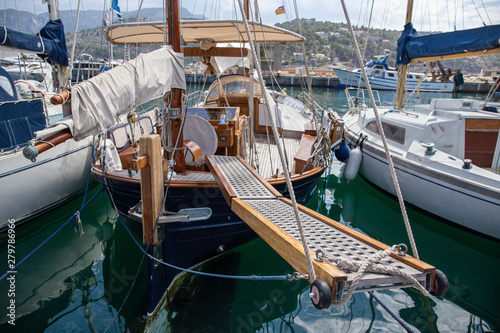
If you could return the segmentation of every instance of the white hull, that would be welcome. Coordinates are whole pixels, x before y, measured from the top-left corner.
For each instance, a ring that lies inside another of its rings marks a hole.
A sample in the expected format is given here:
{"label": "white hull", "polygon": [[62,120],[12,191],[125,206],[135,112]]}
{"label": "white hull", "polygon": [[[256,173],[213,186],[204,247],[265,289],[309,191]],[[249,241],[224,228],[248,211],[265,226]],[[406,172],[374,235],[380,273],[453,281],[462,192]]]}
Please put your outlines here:
{"label": "white hull", "polygon": [[92,151],[91,138],[79,141],[69,140],[41,154],[34,163],[24,157],[21,149],[16,152],[6,153],[0,156],[0,193],[1,197],[0,204],[0,230],[5,229],[8,221],[14,219],[18,224],[47,211],[65,202],[85,189],[89,173]]}
{"label": "white hull", "polygon": [[[500,239],[500,189],[494,189],[482,186],[478,183],[474,184],[462,178],[434,170],[393,155],[393,160],[404,200],[411,205],[444,219],[489,236]],[[364,143],[363,158],[359,173],[366,179],[378,187],[395,196],[395,190],[384,151],[379,149],[375,152],[369,148],[369,143]],[[460,165],[462,161],[454,161]]]}
{"label": "white hull", "polygon": [[[358,83],[360,88],[366,88],[365,82],[360,71],[350,71],[334,68],[334,70],[341,84],[348,87],[358,87]],[[389,77],[381,77],[369,75],[370,84],[372,89],[381,90],[396,90],[397,86],[397,76],[391,78]],[[453,92],[454,86],[454,82],[436,82],[422,81],[420,84],[419,90],[423,92]],[[418,84],[418,79],[407,79],[406,84],[406,90],[409,91],[415,90]]]}
{"label": "white hull", "polygon": [[[500,240],[500,175],[494,172],[500,157],[500,116],[496,112],[481,111],[483,102],[464,99],[435,99],[428,105],[418,105],[403,111],[381,107],[378,110],[404,200],[408,203],[435,216]],[[352,110],[343,117],[346,125],[346,137],[348,141],[356,142],[360,135],[366,136],[361,149],[363,153],[359,174],[370,182],[392,195],[396,195],[395,188],[390,172],[385,152],[375,119],[373,109],[366,107],[364,100],[355,107],[352,95],[347,97]],[[466,162],[472,160],[471,168],[464,168]]]}

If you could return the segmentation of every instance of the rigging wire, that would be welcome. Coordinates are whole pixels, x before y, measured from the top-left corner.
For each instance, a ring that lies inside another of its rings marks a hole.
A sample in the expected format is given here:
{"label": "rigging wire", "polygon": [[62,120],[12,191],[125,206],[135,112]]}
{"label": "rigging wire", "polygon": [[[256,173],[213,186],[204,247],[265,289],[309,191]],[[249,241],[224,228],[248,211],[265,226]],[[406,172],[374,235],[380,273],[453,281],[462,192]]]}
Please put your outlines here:
{"label": "rigging wire", "polygon": [[449,4],[449,0],[446,0],[447,17],[448,30],[450,30],[450,13]]}
{"label": "rigging wire", "polygon": [[[310,251],[306,240],[305,235],[297,205],[293,187],[291,184],[290,176],[280,144],[278,146],[278,150],[282,166],[285,172],[284,173],[292,204],[300,233],[303,246],[309,269],[310,277],[312,281],[316,280],[316,277],[313,264],[310,255]],[[268,95],[264,95],[264,99],[267,107],[267,111],[270,115],[275,141],[278,141],[276,124],[272,116],[272,110]],[[248,22],[244,20],[245,29],[248,37],[253,58],[256,58],[256,54],[250,32]],[[260,65],[258,62],[256,67],[259,80],[262,87],[264,84]],[[238,0],[239,6],[243,17],[244,12],[242,0]]]}
{"label": "rigging wire", "polygon": [[483,0],[481,0],[481,4],[483,5],[484,11],[485,12],[487,17],[488,17],[488,22],[489,20],[491,25],[492,23],[490,18],[490,14],[489,16],[487,9],[486,11],[486,6],[484,4]]}
{"label": "rigging wire", "polygon": [[[388,147],[384,132],[378,112],[376,104],[370,84],[367,84],[367,87],[373,110],[376,118],[379,131],[386,154],[389,167],[394,183],[398,199],[408,235],[413,253],[415,258],[419,259],[418,251],[415,242],[406,210],[393,163]],[[340,0],[341,2],[349,30],[352,36],[354,47],[359,61],[361,61],[361,55],[357,41],[352,27],[344,0]],[[365,68],[361,67],[362,74],[366,82],[369,82]]]}
{"label": "rigging wire", "polygon": [[[486,24],[483,19],[476,4],[474,0],[472,0],[472,2],[484,26],[486,26]],[[483,5],[484,7],[484,2]]]}

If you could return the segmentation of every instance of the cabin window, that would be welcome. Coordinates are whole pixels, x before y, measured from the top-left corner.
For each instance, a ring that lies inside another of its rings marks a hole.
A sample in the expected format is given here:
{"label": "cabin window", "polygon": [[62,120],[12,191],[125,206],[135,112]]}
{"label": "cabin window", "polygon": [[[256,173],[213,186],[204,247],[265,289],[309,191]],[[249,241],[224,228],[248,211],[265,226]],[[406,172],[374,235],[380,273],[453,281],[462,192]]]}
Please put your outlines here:
{"label": "cabin window", "polygon": [[207,99],[211,99],[217,97],[218,95],[217,91],[217,87],[214,87],[214,88],[209,94]]}
{"label": "cabin window", "polygon": [[394,77],[394,73],[388,73],[386,74],[390,77]]}
{"label": "cabin window", "polygon": [[409,79],[412,79],[414,77],[411,75],[407,75],[408,80]]}
{"label": "cabin window", "polygon": [[[234,93],[247,94],[249,91],[249,82],[247,81],[231,81],[233,82],[224,83],[222,84],[222,88],[226,95],[227,94],[236,94]],[[257,96],[259,93],[259,86],[258,84],[254,84],[254,92]]]}
{"label": "cabin window", "polygon": [[247,92],[246,87],[246,82],[242,81],[231,81],[233,82],[223,83],[222,85],[222,89],[226,94],[241,93],[245,93]]}
{"label": "cabin window", "polygon": [[[383,122],[382,123],[382,127],[385,135],[387,139],[391,140],[400,144],[404,145],[405,135],[405,128]],[[378,128],[377,124],[375,120],[373,120],[365,127],[369,130],[377,134],[379,134]]]}

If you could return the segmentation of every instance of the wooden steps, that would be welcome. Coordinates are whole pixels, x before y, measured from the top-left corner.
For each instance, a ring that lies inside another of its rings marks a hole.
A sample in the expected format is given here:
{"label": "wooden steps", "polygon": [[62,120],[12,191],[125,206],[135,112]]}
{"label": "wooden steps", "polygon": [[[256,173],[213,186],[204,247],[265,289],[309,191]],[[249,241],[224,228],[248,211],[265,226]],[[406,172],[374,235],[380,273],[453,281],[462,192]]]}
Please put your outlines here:
{"label": "wooden steps", "polygon": [[[286,199],[245,163],[242,158],[231,156],[209,156],[207,158],[207,163],[231,209],[241,218],[263,239],[301,274],[309,274],[305,255],[293,209],[290,200]],[[300,213],[310,251],[311,258],[316,258],[315,251],[320,250],[329,258],[342,259],[362,263],[370,256],[390,246],[382,243],[311,210],[299,204]],[[429,291],[436,271],[434,267],[407,255],[394,254],[381,260],[378,264],[397,268],[411,275]],[[333,301],[340,301],[352,282],[355,272],[343,271],[328,263],[314,260],[316,278],[325,280],[332,288]],[[366,273],[356,287],[356,292],[373,290],[409,287],[413,285],[400,276],[393,276],[375,273]]]}

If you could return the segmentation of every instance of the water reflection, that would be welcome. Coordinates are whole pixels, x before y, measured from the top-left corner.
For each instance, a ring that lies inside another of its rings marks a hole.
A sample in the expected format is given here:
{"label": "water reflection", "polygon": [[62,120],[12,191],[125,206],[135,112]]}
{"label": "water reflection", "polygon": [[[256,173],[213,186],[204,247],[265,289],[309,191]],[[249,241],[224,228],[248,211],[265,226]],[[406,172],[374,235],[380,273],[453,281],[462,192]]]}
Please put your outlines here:
{"label": "water reflection", "polygon": [[[41,332],[46,331],[69,332],[87,332],[104,331],[121,305],[135,275],[138,266],[125,265],[128,259],[138,264],[137,251],[131,252],[127,247],[130,241],[129,235],[125,235],[114,223],[115,213],[108,210],[104,201],[108,197],[104,194],[97,197],[81,214],[85,234],[81,237],[69,224],[65,228],[17,269],[15,288],[16,312],[15,331]],[[16,228],[16,258],[18,262],[50,236],[80,208],[83,196],[61,208]],[[125,307],[110,331],[126,331],[131,317],[133,322],[138,322],[134,317],[139,310],[144,289],[138,284],[132,306]],[[9,300],[6,296],[9,285],[5,280],[0,282],[0,308],[5,309]],[[0,258],[7,258],[7,234],[0,234]],[[12,326],[6,322],[10,319],[2,315],[0,330],[11,331]],[[7,271],[7,262],[1,259],[0,270],[2,274]],[[96,188],[86,198],[97,192]]]}
{"label": "water reflection", "polygon": [[[409,208],[408,213],[415,239],[421,259],[441,269],[448,277],[450,284],[450,290],[444,298],[426,300],[409,293],[416,303],[427,305],[416,307],[417,313],[423,308],[432,308],[434,312],[419,316],[423,318],[435,317],[444,322],[448,313],[461,313],[471,321],[462,327],[474,327],[480,325],[500,328],[500,301],[499,303],[500,291],[494,287],[495,276],[500,275],[500,243],[474,234],[434,219]],[[382,193],[359,177],[347,184],[337,177],[341,170],[336,173],[331,174],[320,211],[331,218],[339,220],[387,244],[396,244],[402,242],[409,244],[398,202],[394,199]],[[409,321],[411,309],[406,309],[401,313],[406,313]],[[453,327],[457,324],[450,321]]]}
{"label": "water reflection", "polygon": [[[405,330],[367,293],[356,294],[345,306],[319,311],[313,307],[308,297],[309,285],[305,282],[234,281],[187,274],[179,279],[171,290],[165,324],[170,332],[185,331],[210,332],[321,332],[384,331],[397,332]],[[417,291],[412,289],[385,291],[375,293],[389,309],[405,321],[414,331],[429,332],[449,332],[494,331],[500,328],[498,315],[500,311],[499,292],[494,286],[494,279],[500,271],[500,244],[477,236],[435,220],[409,208],[409,215],[421,258],[442,270],[450,279],[450,291],[444,298],[424,297]],[[392,198],[382,194],[359,177],[348,185],[336,175],[341,173],[342,164],[335,164],[329,176],[318,181],[317,195],[308,203],[309,207],[365,233],[387,244],[409,243],[397,202]],[[246,275],[275,275],[291,273],[293,269],[266,244],[259,239],[206,263],[200,267],[203,271],[223,274]]]}

